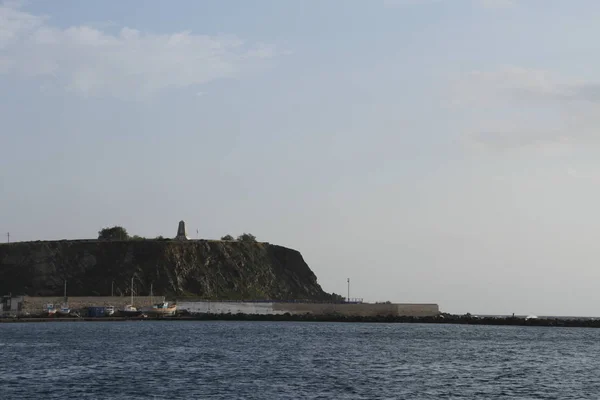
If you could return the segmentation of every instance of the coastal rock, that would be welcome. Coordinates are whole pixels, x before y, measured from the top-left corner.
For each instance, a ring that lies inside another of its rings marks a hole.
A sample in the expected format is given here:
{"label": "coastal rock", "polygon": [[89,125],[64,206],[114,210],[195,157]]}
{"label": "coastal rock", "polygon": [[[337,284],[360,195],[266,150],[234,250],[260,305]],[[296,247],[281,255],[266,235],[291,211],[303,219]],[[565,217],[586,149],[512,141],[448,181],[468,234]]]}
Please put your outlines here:
{"label": "coastal rock", "polygon": [[36,296],[49,296],[62,295],[64,280],[68,281],[68,294],[72,296],[110,295],[112,289],[115,295],[130,295],[130,281],[133,276],[136,295],[148,295],[152,283],[154,292],[158,295],[212,299],[223,299],[330,300],[332,295],[325,293],[317,282],[317,278],[298,251],[266,243],[227,241],[189,240],[144,240],[134,241],[64,240],[14,243],[0,245],[0,295],[9,293]]}

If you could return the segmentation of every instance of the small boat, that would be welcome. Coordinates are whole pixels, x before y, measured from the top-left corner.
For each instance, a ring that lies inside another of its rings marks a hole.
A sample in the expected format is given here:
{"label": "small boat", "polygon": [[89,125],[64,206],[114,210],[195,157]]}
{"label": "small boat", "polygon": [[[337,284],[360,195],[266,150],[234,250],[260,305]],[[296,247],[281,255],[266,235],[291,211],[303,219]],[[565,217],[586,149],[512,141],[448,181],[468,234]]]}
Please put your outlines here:
{"label": "small boat", "polygon": [[69,315],[71,311],[68,305],[69,304],[63,303],[59,309],[55,310],[56,314],[62,316],[67,316]]}
{"label": "small boat", "polygon": [[[144,314],[155,316],[174,316],[177,308],[176,304],[170,306],[168,302],[161,302],[159,303],[155,303],[150,306],[144,307],[141,309]],[[150,286],[150,291],[151,303],[153,298],[153,283]]]}
{"label": "small boat", "polygon": [[67,289],[67,282],[65,279],[64,284],[64,301],[59,308],[55,310],[55,313],[60,316],[68,316],[71,312],[70,308],[68,304]]}
{"label": "small boat", "polygon": [[142,313],[142,311],[137,309],[133,304],[134,300],[134,279],[132,276],[131,283],[131,304],[127,305],[124,306],[123,309],[119,310],[119,314],[123,315],[124,316],[140,316]]}
{"label": "small boat", "polygon": [[119,313],[125,316],[138,316],[142,314],[143,313],[141,310],[137,310],[137,308],[132,305],[125,305],[123,309],[119,310]]}
{"label": "small boat", "polygon": [[57,309],[55,308],[53,304],[49,303],[50,304],[45,304],[44,309],[48,316],[52,316],[56,313]]}
{"label": "small boat", "polygon": [[142,312],[149,315],[160,316],[171,316],[175,315],[177,309],[177,305],[171,305],[167,302],[163,302],[161,303],[154,304],[151,306],[142,308]]}

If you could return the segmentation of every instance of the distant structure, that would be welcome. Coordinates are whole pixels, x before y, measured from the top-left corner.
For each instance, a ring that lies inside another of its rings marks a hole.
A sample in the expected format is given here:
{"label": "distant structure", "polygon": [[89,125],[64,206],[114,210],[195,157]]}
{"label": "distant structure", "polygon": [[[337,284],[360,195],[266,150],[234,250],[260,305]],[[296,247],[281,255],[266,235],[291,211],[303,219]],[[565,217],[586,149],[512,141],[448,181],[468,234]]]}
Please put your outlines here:
{"label": "distant structure", "polygon": [[187,236],[185,227],[185,223],[184,221],[180,221],[178,226],[177,235],[175,238],[177,240],[189,240],[189,238]]}

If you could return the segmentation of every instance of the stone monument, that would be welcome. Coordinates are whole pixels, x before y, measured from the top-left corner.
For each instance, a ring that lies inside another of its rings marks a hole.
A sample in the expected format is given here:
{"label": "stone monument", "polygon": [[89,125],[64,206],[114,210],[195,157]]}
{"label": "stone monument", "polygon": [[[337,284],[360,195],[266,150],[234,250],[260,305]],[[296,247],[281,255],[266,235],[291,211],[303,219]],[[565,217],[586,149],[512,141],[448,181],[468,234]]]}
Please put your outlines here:
{"label": "stone monument", "polygon": [[185,227],[185,223],[184,221],[180,221],[178,226],[177,235],[175,238],[177,240],[189,240],[189,238],[187,236]]}

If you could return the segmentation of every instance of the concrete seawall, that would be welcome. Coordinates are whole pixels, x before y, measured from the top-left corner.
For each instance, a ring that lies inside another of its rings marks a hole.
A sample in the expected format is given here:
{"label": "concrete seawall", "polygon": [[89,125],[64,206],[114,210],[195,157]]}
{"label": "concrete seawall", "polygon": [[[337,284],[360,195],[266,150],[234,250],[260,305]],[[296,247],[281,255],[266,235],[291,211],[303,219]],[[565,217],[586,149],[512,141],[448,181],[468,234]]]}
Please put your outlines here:
{"label": "concrete seawall", "polygon": [[288,312],[291,314],[313,314],[317,315],[330,314],[336,314],[350,316],[432,316],[439,314],[439,308],[437,304],[369,304],[365,303],[357,304],[329,304],[307,303],[273,303],[274,310]]}
{"label": "concrete seawall", "polygon": [[286,311],[278,311],[274,309],[272,302],[259,302],[255,303],[251,302],[234,302],[202,301],[177,301],[178,310],[184,310],[193,313],[220,314],[225,314],[229,313],[234,314],[255,314],[266,315],[285,314]]}
{"label": "concrete seawall", "polygon": [[439,314],[439,306],[435,304],[369,304],[365,303],[357,304],[311,303],[265,302],[228,302],[206,301],[188,301],[178,300],[178,310],[184,310],[191,313],[234,314],[259,314],[264,315],[301,314],[328,315],[363,316],[367,317],[376,316],[409,316],[420,317],[435,316]]}

